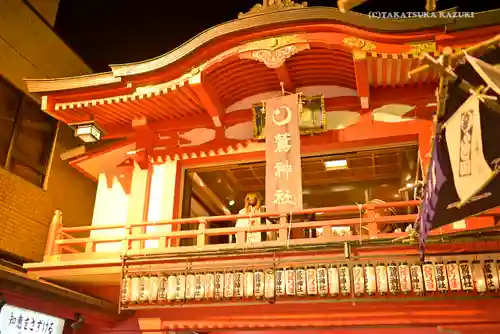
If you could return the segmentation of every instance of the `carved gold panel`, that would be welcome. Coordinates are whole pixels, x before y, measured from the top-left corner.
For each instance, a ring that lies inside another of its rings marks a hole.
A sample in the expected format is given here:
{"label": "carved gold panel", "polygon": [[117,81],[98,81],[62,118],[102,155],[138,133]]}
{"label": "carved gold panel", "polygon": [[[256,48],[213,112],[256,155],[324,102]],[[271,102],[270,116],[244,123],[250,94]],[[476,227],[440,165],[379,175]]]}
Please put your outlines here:
{"label": "carved gold panel", "polygon": [[263,63],[270,68],[277,68],[283,65],[287,59],[299,52],[310,48],[308,42],[299,38],[295,35],[286,35],[284,36],[274,37],[256,41],[250,42],[242,46],[239,51],[239,55],[241,59],[251,59],[259,61]]}
{"label": "carved gold panel", "polygon": [[411,46],[411,50],[410,54],[414,56],[418,56],[424,53],[432,53],[436,52],[437,48],[436,47],[436,43],[433,41],[424,41],[426,42],[421,42],[408,44]]}
{"label": "carved gold panel", "polygon": [[372,51],[376,49],[376,45],[374,42],[368,41],[363,39],[350,36],[343,39],[343,43],[348,46],[352,48],[359,49],[367,52]]}
{"label": "carved gold panel", "polygon": [[291,9],[302,8],[307,7],[307,2],[296,3],[292,0],[263,0],[262,4],[257,4],[252,7],[248,12],[244,13],[239,13],[237,18],[243,18],[255,15],[258,15],[271,12]]}

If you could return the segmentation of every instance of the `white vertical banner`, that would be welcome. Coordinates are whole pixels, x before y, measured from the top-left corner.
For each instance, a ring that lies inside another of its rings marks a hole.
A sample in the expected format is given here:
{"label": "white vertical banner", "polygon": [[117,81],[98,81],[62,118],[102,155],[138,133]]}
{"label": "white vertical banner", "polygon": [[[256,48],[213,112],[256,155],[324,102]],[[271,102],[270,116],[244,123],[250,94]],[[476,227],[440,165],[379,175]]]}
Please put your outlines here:
{"label": "white vertical banner", "polygon": [[288,212],[302,209],[302,183],[300,137],[300,128],[299,130],[301,104],[299,94],[292,94],[265,101],[266,117],[265,133],[266,143],[266,210],[272,212]]}

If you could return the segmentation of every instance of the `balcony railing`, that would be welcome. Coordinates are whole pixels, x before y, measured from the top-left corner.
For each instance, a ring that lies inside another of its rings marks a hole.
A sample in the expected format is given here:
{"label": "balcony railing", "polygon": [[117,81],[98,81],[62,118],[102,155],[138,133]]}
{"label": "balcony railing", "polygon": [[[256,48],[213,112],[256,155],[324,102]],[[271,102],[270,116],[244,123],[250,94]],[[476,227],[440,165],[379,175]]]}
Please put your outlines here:
{"label": "balcony railing", "polygon": [[[414,200],[385,203],[376,203],[307,209],[290,213],[260,213],[253,215],[230,215],[120,224],[74,227],[64,227],[62,223],[62,214],[58,210],[55,214],[50,227],[45,256],[51,256],[65,254],[96,254],[104,251],[96,249],[98,245],[112,243],[116,246],[114,252],[129,256],[160,253],[180,253],[251,249],[289,247],[305,245],[315,245],[354,242],[361,243],[374,240],[389,243],[409,237],[406,231],[398,233],[380,233],[380,227],[389,224],[413,223],[417,219],[417,214],[406,214],[383,216],[377,213],[385,209],[415,208],[421,202]],[[233,221],[250,218],[264,218],[278,223],[241,227],[209,228],[210,223]],[[307,216],[313,214],[346,214],[356,215],[357,218],[338,219],[317,221],[304,221]],[[346,235],[335,235],[329,232],[332,227],[354,227],[368,232]],[[247,243],[247,233],[264,232],[272,233],[274,237],[266,241]],[[324,232],[320,236],[313,238],[298,237],[293,231],[322,228]],[[237,235],[236,242],[212,244],[207,241],[209,236],[230,236]],[[447,227],[435,230],[432,234],[436,235],[468,229],[466,226]],[[191,246],[181,246],[180,239],[192,239]],[[195,224],[198,228],[187,230],[181,229],[181,225]],[[96,236],[94,231],[107,231],[111,232],[110,235]],[[164,230],[160,231],[146,232],[150,227]],[[155,245],[147,244],[156,239]]]}

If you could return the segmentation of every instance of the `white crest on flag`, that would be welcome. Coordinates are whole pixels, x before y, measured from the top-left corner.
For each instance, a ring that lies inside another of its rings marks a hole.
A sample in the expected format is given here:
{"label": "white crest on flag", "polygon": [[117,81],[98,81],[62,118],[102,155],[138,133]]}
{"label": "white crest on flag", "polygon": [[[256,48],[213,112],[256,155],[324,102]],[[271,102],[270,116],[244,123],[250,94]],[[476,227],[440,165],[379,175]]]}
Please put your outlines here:
{"label": "white crest on flag", "polygon": [[491,180],[492,170],[484,158],[481,127],[479,110],[480,102],[477,96],[471,95],[450,118],[446,123],[446,138],[456,191],[461,201],[465,201],[476,195]]}

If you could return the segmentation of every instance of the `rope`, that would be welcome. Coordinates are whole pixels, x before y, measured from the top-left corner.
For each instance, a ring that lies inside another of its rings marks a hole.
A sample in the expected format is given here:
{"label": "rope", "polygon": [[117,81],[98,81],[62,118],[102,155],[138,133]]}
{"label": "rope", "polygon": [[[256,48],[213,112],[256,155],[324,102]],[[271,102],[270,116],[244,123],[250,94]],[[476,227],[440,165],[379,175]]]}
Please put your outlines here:
{"label": "rope", "polygon": [[360,244],[364,243],[363,242],[363,234],[362,236],[363,226],[362,227],[363,220],[362,215],[363,205],[360,204],[356,202],[354,203],[357,205],[359,212],[359,228]]}

